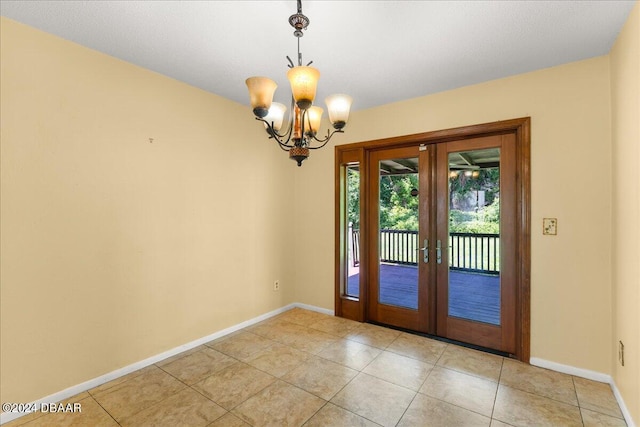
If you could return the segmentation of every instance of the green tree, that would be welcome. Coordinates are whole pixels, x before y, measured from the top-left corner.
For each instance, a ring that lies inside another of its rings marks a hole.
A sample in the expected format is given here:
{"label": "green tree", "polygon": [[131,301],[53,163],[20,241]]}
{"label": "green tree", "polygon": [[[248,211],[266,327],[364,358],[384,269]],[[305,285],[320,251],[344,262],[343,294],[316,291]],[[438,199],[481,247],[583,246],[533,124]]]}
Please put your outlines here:
{"label": "green tree", "polygon": [[[456,174],[451,174],[449,179],[450,185],[450,231],[454,232],[475,233],[499,233],[500,212],[499,191],[500,177],[499,168],[490,168],[473,171],[461,171]],[[469,194],[476,191],[483,191],[485,195],[485,201],[484,206],[468,206],[465,202],[469,200]]]}
{"label": "green tree", "polygon": [[471,233],[478,233],[499,234],[500,225],[499,222],[499,216],[500,202],[499,197],[495,197],[493,201],[490,205],[481,208],[477,211],[472,211],[450,210],[450,232]]}
{"label": "green tree", "polygon": [[417,191],[418,185],[418,174],[406,174],[402,175],[386,175],[380,177],[380,199],[379,203],[380,219],[380,229],[418,230],[418,213],[419,201],[417,195],[411,195],[413,189]]}
{"label": "green tree", "polygon": [[485,203],[488,205],[493,203],[495,197],[499,196],[499,183],[500,177],[499,168],[489,168],[472,171],[459,171],[450,176],[449,182],[450,200],[450,210],[454,210],[456,202],[463,200],[473,191],[481,190],[485,192]]}
{"label": "green tree", "polygon": [[[476,177],[468,175],[462,172],[450,177],[450,231],[455,232],[484,233],[499,233],[499,168],[479,170]],[[419,187],[418,174],[405,174],[403,175],[380,175],[379,194],[379,204],[380,228],[417,231],[419,227],[418,219],[419,213],[419,199],[417,195],[412,195],[412,191]],[[347,221],[352,223],[354,229],[360,229],[360,170],[356,167],[347,167]],[[486,205],[476,210],[468,210],[454,209],[454,199],[463,200],[473,191],[481,190],[485,192],[485,201]]]}
{"label": "green tree", "polygon": [[352,224],[354,229],[360,229],[360,222],[360,171],[355,167],[347,167],[347,222]]}

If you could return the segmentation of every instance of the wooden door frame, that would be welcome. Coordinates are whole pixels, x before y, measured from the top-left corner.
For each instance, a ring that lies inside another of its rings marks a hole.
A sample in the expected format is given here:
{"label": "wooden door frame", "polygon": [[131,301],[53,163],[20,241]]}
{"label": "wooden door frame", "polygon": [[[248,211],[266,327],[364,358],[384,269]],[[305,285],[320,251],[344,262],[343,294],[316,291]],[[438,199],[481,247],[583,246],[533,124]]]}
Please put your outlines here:
{"label": "wooden door frame", "polygon": [[[360,269],[360,298],[347,297],[342,294],[345,277],[343,266],[345,261],[344,247],[343,201],[344,165],[348,161],[356,161],[360,164],[361,176],[360,200],[361,206],[365,205],[368,192],[366,172],[369,168],[367,152],[377,149],[400,147],[419,144],[430,144],[502,134],[514,133],[516,141],[516,198],[517,210],[516,227],[517,233],[516,242],[518,263],[516,269],[516,353],[512,356],[529,364],[530,352],[530,280],[531,258],[531,189],[530,166],[530,117],[520,118],[448,129],[335,146],[335,311],[336,315],[359,321],[368,321],[366,281],[366,265]],[[368,229],[370,220],[367,216],[366,210],[361,210],[361,229]],[[367,254],[361,252],[362,260],[366,260]],[[367,245],[360,244],[363,251]]]}

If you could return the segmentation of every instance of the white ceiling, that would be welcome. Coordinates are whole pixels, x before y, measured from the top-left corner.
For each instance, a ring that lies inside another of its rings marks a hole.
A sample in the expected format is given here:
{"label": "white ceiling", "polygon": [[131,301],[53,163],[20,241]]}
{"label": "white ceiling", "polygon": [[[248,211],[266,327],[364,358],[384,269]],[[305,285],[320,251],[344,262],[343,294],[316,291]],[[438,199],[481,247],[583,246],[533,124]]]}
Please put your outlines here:
{"label": "white ceiling", "polygon": [[[303,12],[311,21],[301,43],[304,64],[311,60],[322,73],[317,97],[321,100],[331,93],[348,93],[354,97],[353,109],[362,109],[605,54],[609,51],[635,3],[630,1],[327,1],[302,0]],[[4,16],[247,105],[248,97],[244,79],[254,75],[270,76],[280,85],[275,99],[288,105],[290,94],[286,77],[288,54],[295,62],[297,47],[287,18],[296,12],[296,1],[16,1],[0,0],[0,12]]]}

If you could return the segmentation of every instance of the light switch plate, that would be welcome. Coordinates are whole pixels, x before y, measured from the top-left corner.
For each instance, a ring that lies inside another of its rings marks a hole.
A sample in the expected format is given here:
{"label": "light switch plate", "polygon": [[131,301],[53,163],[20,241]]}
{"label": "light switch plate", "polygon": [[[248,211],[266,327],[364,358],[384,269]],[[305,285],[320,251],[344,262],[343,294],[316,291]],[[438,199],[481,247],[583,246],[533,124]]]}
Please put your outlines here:
{"label": "light switch plate", "polygon": [[557,218],[543,218],[543,235],[557,235]]}

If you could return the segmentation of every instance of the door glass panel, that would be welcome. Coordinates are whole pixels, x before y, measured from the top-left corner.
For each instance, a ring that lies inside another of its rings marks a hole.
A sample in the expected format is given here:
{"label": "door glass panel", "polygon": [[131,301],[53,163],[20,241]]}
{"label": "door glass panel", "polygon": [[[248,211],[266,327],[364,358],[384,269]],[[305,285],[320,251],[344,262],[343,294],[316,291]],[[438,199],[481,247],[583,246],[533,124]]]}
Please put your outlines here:
{"label": "door glass panel", "polygon": [[448,315],[478,322],[499,325],[501,321],[500,300],[500,148],[449,153],[449,228],[448,257],[449,266],[448,301]]}
{"label": "door glass panel", "polygon": [[379,253],[379,262],[378,299],[379,303],[417,310],[418,306],[418,270],[417,265],[418,257],[419,201],[418,158],[408,158],[383,160],[379,162],[379,237],[378,241]]}
{"label": "door glass panel", "polygon": [[360,257],[360,169],[358,164],[353,164],[346,167],[346,224],[347,228],[346,233],[346,243],[347,261],[348,265],[346,266],[347,276],[346,286],[343,292],[344,295],[357,298],[359,297]]}

